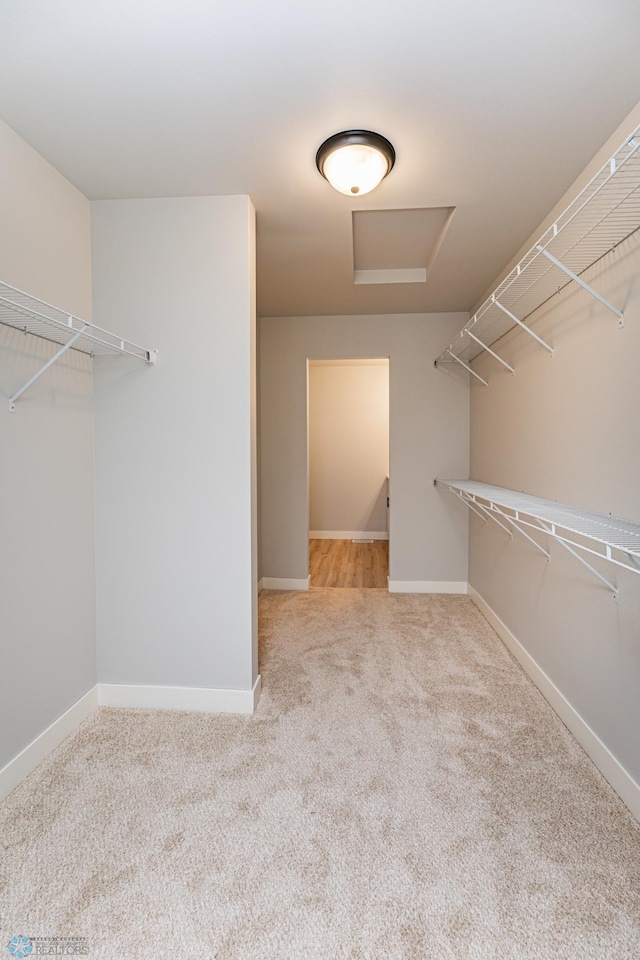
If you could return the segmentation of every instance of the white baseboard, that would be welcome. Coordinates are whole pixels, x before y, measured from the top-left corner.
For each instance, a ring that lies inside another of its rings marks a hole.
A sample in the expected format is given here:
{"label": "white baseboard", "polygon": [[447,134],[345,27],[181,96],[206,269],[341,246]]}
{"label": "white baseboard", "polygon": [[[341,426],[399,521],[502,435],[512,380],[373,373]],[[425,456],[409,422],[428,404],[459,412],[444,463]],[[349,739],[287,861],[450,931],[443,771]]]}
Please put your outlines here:
{"label": "white baseboard", "polygon": [[389,540],[389,535],[387,531],[341,531],[311,530],[309,533],[309,539],[328,539],[347,540],[358,539]]}
{"label": "white baseboard", "polygon": [[10,793],[99,706],[134,707],[225,713],[253,714],[260,698],[262,677],[258,676],[252,690],[235,690],[104,684],[97,684],[0,770],[0,801]]}
{"label": "white baseboard", "polygon": [[258,595],[264,588],[264,584],[263,582],[264,578],[261,578],[258,582]]}
{"label": "white baseboard", "polygon": [[309,589],[310,583],[310,574],[307,578],[303,579],[279,578],[263,577],[261,581],[263,590],[292,590],[305,591]]}
{"label": "white baseboard", "polygon": [[54,722],[39,735],[0,771],[0,800],[7,796],[17,786],[90,715],[98,703],[98,689],[94,686]]}
{"label": "white baseboard", "polygon": [[564,723],[614,790],[627,806],[636,819],[640,820],[640,786],[630,775],[566,698],[563,694],[481,596],[469,584],[469,596],[548,702]]}
{"label": "white baseboard", "polygon": [[459,595],[467,593],[468,585],[466,581],[398,581],[388,580],[389,593],[409,593],[432,594],[454,594]]}
{"label": "white baseboard", "polygon": [[98,704],[102,706],[224,713],[253,714],[259,700],[261,691],[261,678],[259,675],[252,690],[220,689],[102,683],[98,684]]}

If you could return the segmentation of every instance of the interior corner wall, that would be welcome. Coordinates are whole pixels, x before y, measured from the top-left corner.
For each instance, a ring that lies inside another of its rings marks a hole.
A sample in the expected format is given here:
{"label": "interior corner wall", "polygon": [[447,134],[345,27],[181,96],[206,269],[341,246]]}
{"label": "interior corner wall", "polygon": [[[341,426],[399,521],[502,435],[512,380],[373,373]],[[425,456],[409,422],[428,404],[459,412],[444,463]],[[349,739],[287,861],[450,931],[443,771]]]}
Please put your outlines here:
{"label": "interior corner wall", "polygon": [[[0,706],[0,767],[1,769],[96,684],[95,619],[92,364],[90,357],[71,350],[17,401],[15,413],[8,412],[8,400],[59,348],[54,344],[0,325],[0,544],[1,670],[5,679]],[[0,122],[0,208],[3,212],[0,233],[0,280],[85,318],[91,318],[90,202],[6,125]]]}
{"label": "interior corner wall", "polygon": [[374,361],[331,361],[309,365],[309,498],[310,530],[325,535],[330,532],[352,535],[387,532],[387,478],[389,471],[389,366],[386,360]]}
{"label": "interior corner wall", "polygon": [[258,334],[260,319],[256,314],[256,376],[255,380],[256,388],[256,517],[257,545],[257,577],[259,583],[262,577],[262,553],[261,530],[261,446],[259,440],[261,433],[261,400],[260,377],[260,339]]}
{"label": "interior corner wall", "polygon": [[113,325],[142,346],[158,349],[157,366],[101,357],[95,364],[97,624],[98,680],[110,684],[250,690],[257,676],[256,604],[257,600],[256,493],[254,210],[248,196],[95,202],[92,206],[92,228],[95,323]]}
{"label": "interior corner wall", "polygon": [[[625,326],[620,329],[617,317],[575,283],[568,285],[527,321],[555,350],[554,358],[521,331],[513,331],[501,340],[497,352],[516,369],[515,378],[484,354],[473,363],[474,369],[491,383],[488,389],[474,381],[471,390],[471,476],[475,479],[598,512],[640,522],[640,452],[636,423],[640,400],[638,361],[640,354],[640,233],[635,234],[583,274],[586,281],[625,313]],[[470,583],[627,773],[640,784],[640,576],[585,554],[585,558],[620,589],[617,603],[612,592],[557,543],[550,542],[551,562],[516,534],[512,541],[495,524],[470,517]],[[611,153],[628,132],[628,126],[611,145]]]}
{"label": "interior corner wall", "polygon": [[467,512],[444,500],[443,493],[432,485],[435,477],[467,476],[469,397],[467,376],[433,368],[433,361],[469,318],[466,313],[284,318],[264,318],[260,320],[261,382],[261,467],[262,571],[265,578],[306,579],[308,570],[307,363],[307,359],[348,359],[389,356],[390,476],[391,521],[390,580],[467,582]]}

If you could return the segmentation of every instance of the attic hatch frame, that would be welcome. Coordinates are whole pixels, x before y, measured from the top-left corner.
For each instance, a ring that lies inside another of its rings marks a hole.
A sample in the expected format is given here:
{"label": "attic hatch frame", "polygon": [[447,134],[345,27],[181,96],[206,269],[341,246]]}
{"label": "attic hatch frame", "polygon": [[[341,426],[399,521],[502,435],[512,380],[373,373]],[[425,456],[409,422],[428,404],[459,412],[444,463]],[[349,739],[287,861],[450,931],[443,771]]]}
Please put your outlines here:
{"label": "attic hatch frame", "polygon": [[583,189],[533,245],[478,309],[457,336],[433,363],[436,368],[443,363],[459,363],[475,378],[488,387],[489,383],[470,367],[472,360],[485,351],[515,375],[515,370],[490,348],[508,332],[518,326],[548,351],[553,359],[553,347],[536,334],[525,321],[541,306],[573,280],[618,318],[619,326],[624,326],[624,314],[584,280],[582,274],[640,228],[640,126],[639,124]]}
{"label": "attic hatch frame", "polygon": [[[551,561],[551,554],[524,530],[523,526],[545,534],[558,543],[612,591],[614,599],[618,601],[618,588],[593,567],[578,551],[583,551],[631,572],[640,574],[640,523],[584,510],[489,484],[471,480],[445,480],[435,479],[434,484],[448,489],[486,523],[487,518],[493,520],[513,539],[513,533],[501,520],[521,534]],[[582,539],[600,545],[600,549],[584,544]]]}
{"label": "attic hatch frame", "polygon": [[0,323],[7,326],[62,346],[9,400],[9,411],[14,413],[16,401],[70,348],[93,357],[97,355],[128,355],[154,366],[157,359],[157,351],[147,349],[129,340],[118,336],[98,326],[51,305],[0,280]]}

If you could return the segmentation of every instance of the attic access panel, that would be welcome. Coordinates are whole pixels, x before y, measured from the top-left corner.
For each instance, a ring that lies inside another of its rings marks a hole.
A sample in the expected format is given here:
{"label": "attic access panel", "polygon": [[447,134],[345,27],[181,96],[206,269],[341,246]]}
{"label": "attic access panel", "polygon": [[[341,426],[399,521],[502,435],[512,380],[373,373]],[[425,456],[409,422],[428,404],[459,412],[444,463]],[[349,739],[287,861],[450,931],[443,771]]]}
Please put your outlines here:
{"label": "attic access panel", "polygon": [[353,211],[352,216],[354,270],[354,284],[425,283],[445,236],[455,209],[454,207],[425,208],[370,211]]}

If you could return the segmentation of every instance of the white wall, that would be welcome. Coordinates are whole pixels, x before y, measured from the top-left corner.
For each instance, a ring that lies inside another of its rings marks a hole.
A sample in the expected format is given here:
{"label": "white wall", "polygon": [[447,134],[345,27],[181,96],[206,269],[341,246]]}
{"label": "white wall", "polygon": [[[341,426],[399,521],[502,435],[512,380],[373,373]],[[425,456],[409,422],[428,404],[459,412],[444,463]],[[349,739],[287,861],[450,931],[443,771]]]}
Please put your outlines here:
{"label": "white wall", "polygon": [[413,315],[282,318],[263,318],[260,322],[261,358],[261,421],[262,573],[266,578],[305,579],[308,573],[307,359],[350,359],[362,357],[389,357],[391,519],[390,578],[397,582],[467,582],[467,518],[463,513],[453,516],[442,509],[439,495],[431,480],[437,476],[465,475],[468,468],[468,384],[433,368],[433,361],[469,317],[465,314],[417,314]]}
{"label": "white wall", "polygon": [[[15,413],[8,413],[8,398],[56,352],[59,347],[0,325],[0,666],[4,680],[0,709],[0,769],[95,684],[95,599],[94,552],[92,363],[89,357],[70,351],[18,400]],[[0,121],[0,279],[82,317],[90,319],[91,297],[90,237],[90,206],[88,200],[12,131]]]}
{"label": "white wall", "polygon": [[[471,406],[471,477],[606,514],[640,521],[640,447],[636,422],[640,401],[638,358],[640,354],[640,240],[637,233],[587,272],[585,279],[625,312],[625,327],[620,330],[616,317],[573,283],[540,309],[530,322],[535,330],[555,348],[554,359],[523,333],[513,332],[501,340],[499,353],[517,369],[514,378],[485,355],[474,362],[474,369],[490,381],[489,389],[473,383]],[[517,536],[512,543],[498,528],[470,518],[470,582],[628,773],[640,783],[640,577],[597,560],[593,564],[620,588],[618,604],[610,591],[559,546],[553,546],[551,563]],[[597,169],[639,119],[637,115],[615,134],[590,170]]]}
{"label": "white wall", "polygon": [[199,198],[97,202],[92,205],[94,292],[94,320],[115,325],[134,340],[159,350],[157,367],[100,359],[95,372],[98,675],[102,683],[250,690],[257,675],[256,601],[257,579],[255,530],[255,385],[254,210],[248,197]]}
{"label": "white wall", "polygon": [[313,534],[330,532],[357,533],[386,533],[386,480],[389,470],[389,365],[387,359],[349,361],[312,361],[309,366],[309,498],[310,528]]}

